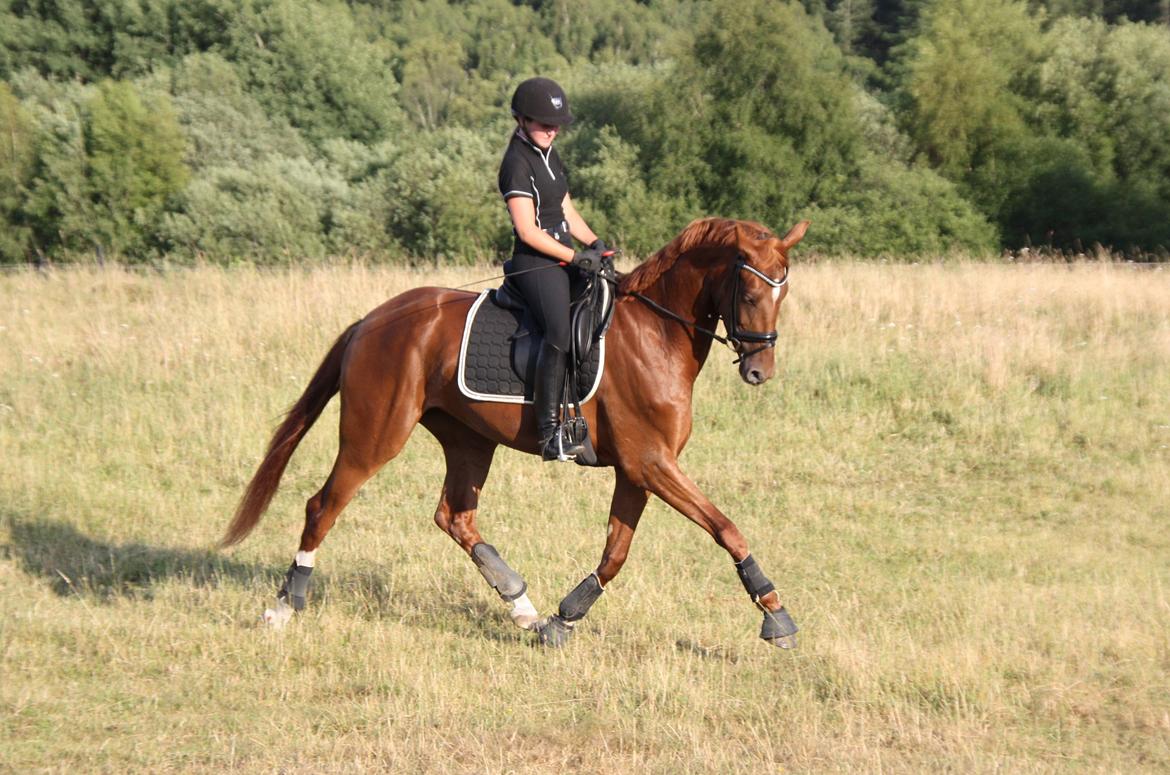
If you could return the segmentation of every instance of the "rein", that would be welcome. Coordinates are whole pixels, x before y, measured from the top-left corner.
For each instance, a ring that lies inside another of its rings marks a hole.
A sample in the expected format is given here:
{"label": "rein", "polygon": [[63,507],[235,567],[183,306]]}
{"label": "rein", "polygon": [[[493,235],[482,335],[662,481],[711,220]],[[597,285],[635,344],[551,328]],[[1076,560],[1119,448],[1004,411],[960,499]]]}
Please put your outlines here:
{"label": "rein", "polygon": [[[624,294],[636,298],[663,315],[697,331],[706,334],[735,352],[740,356],[733,362],[733,365],[761,351],[774,347],[778,337],[778,331],[760,332],[740,329],[738,323],[740,271],[745,270],[763,279],[770,287],[779,288],[787,284],[787,267],[783,276],[778,279],[772,278],[746,263],[746,259],[740,254],[735,265],[735,284],[733,290],[733,309],[727,338],[711,330],[703,327],[666,308],[639,292],[629,292]],[[741,352],[740,347],[745,343],[760,343],[760,346],[747,352]]]}
{"label": "rein", "polygon": [[[479,284],[507,278],[510,275],[504,274],[481,279],[462,285],[452,288],[452,290],[463,290]],[[510,276],[516,276],[533,272],[544,271],[555,268],[560,268],[564,265],[554,264],[543,266],[537,266],[529,269],[512,272]]]}

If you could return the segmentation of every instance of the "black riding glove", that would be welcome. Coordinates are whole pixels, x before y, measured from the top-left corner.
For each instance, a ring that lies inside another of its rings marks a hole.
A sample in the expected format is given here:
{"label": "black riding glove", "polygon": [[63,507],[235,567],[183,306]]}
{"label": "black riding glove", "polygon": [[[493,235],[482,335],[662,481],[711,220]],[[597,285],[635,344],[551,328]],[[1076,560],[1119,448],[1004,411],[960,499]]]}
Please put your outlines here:
{"label": "black riding glove", "polygon": [[595,250],[602,254],[603,254],[610,250],[606,243],[602,239],[598,238],[588,246],[590,250]]}
{"label": "black riding glove", "polygon": [[593,273],[598,272],[601,268],[602,253],[592,246],[574,254],[571,264],[583,271]]}

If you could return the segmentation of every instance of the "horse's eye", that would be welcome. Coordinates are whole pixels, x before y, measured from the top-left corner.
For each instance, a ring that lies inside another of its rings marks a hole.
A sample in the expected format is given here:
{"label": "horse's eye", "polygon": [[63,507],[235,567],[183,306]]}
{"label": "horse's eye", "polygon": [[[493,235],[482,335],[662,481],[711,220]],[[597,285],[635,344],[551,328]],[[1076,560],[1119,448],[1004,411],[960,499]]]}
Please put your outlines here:
{"label": "horse's eye", "polygon": [[743,294],[743,302],[748,305],[752,306],[756,306],[756,297],[751,294]]}

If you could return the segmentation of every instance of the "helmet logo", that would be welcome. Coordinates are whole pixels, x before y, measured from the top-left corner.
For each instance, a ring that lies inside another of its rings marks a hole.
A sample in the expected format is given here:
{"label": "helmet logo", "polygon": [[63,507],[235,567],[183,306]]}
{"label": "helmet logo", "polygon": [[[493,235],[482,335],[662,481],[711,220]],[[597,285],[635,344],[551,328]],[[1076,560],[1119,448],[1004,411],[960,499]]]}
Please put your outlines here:
{"label": "helmet logo", "polygon": [[563,107],[563,101],[560,97],[554,96],[550,98],[553,108],[559,110]]}

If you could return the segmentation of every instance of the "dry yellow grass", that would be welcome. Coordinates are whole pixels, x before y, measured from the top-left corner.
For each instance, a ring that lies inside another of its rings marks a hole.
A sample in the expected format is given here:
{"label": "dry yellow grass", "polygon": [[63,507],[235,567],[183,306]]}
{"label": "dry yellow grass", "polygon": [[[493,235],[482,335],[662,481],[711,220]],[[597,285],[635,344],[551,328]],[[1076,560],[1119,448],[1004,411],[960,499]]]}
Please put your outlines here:
{"label": "dry yellow grass", "polygon": [[[0,770],[327,772],[839,772],[862,771],[1156,772],[1170,769],[1170,303],[1168,273],[1119,265],[884,265],[836,262],[796,268],[782,318],[778,377],[758,390],[743,386],[717,350],[698,383],[695,431],[683,465],[742,528],[804,630],[797,653],[772,651],[755,637],[759,622],[723,553],[684,519],[652,500],[626,566],[563,652],[534,649],[466,559],[430,522],[443,470],[437,446],[422,430],[345,512],[320,553],[309,610],[279,635],[256,626],[295,548],[304,500],[322,481],[335,447],[335,407],[297,453],[265,522],[239,550],[224,556],[211,551],[276,422],[342,327],[391,294],[419,284],[460,285],[493,272],[487,268],[422,273],[348,265],[285,273],[205,268],[162,275],[91,269],[0,276]],[[547,612],[599,559],[610,475],[501,452],[480,505],[483,532],[527,578],[536,605]]]}

